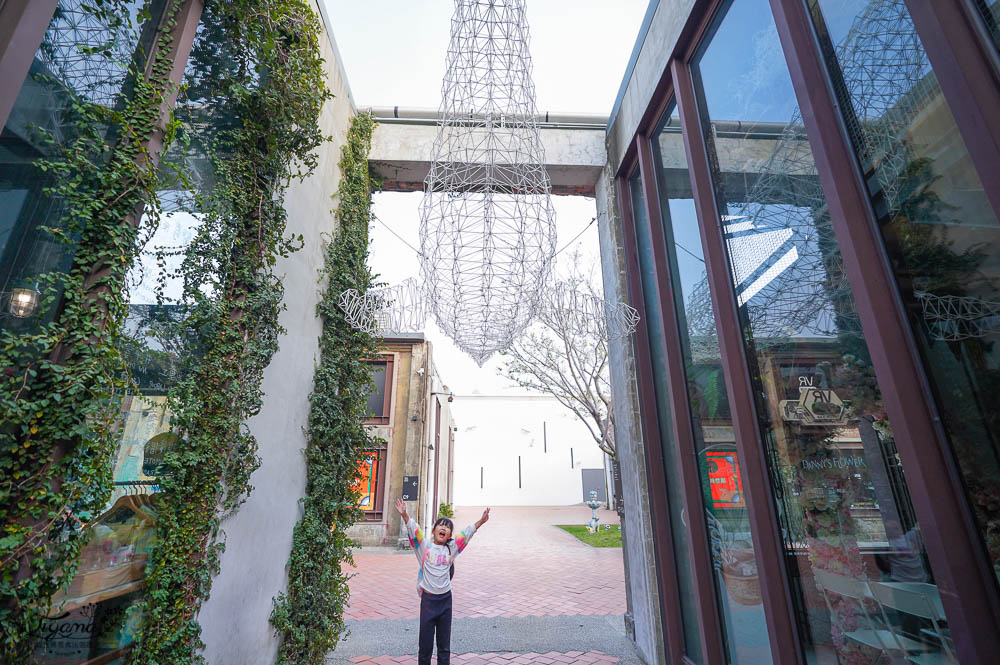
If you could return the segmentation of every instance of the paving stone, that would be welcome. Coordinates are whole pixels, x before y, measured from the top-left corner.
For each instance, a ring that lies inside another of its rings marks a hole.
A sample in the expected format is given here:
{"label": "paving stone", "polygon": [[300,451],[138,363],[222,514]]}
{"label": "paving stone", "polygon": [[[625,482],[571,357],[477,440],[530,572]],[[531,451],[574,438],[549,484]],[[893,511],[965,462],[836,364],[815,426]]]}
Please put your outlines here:
{"label": "paving stone", "polygon": [[[575,614],[621,615],[625,612],[624,575],[621,550],[616,548],[592,548],[552,525],[587,522],[591,513],[584,505],[552,508],[496,507],[491,512],[491,520],[471,541],[469,547],[456,561],[453,617],[492,616],[533,616]],[[419,598],[416,592],[417,563],[411,551],[392,555],[359,552],[355,554],[356,574],[350,581],[351,600],[344,620],[418,617]],[[456,524],[463,525],[478,519],[481,509],[461,507],[456,510]],[[617,515],[609,511],[600,511],[602,520],[617,521]],[[510,554],[515,551],[529,553],[525,558],[512,562]]]}

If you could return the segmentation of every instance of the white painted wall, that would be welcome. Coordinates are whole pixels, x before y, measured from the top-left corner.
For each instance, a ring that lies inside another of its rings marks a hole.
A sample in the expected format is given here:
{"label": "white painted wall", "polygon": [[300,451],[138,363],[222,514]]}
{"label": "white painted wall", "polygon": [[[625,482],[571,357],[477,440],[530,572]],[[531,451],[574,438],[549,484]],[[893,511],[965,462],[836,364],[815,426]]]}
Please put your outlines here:
{"label": "white painted wall", "polygon": [[[603,468],[603,455],[584,424],[553,398],[545,396],[456,396],[452,408],[457,430],[455,441],[455,504],[461,506],[502,505],[529,505],[536,506],[577,504],[583,501],[581,468]],[[521,456],[521,488],[518,487],[518,456]],[[547,453],[543,438],[543,422],[547,436]],[[480,468],[484,473],[480,488]],[[574,463],[571,468],[571,447]]]}

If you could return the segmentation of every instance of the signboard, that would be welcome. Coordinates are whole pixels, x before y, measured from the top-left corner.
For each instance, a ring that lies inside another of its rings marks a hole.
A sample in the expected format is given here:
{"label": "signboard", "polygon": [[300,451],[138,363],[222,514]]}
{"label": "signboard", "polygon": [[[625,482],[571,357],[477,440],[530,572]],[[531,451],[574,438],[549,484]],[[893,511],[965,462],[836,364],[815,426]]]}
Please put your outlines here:
{"label": "signboard", "polygon": [[745,508],[745,501],[743,495],[742,484],[738,464],[738,457],[736,451],[705,451],[705,455],[707,466],[711,498],[711,504],[713,508]]}
{"label": "signboard", "polygon": [[402,500],[406,501],[416,501],[418,497],[418,476],[403,476]]}
{"label": "signboard", "polygon": [[793,422],[806,426],[825,426],[842,427],[846,426],[851,422],[850,411],[833,389],[816,387],[813,378],[806,376],[798,377],[800,395],[798,400],[780,400],[779,408],[785,421]]}

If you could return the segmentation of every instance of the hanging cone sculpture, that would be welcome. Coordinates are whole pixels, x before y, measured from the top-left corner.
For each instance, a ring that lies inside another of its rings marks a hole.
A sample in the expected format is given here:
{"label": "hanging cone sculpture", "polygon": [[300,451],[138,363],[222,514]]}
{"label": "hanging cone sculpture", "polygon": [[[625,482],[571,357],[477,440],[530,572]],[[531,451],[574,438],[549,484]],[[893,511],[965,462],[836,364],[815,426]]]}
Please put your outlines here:
{"label": "hanging cone sculpture", "polygon": [[506,350],[536,315],[550,271],[556,244],[555,217],[535,114],[535,102],[524,0],[456,0],[440,110],[440,128],[435,144],[421,208],[421,271],[430,308],[440,328],[481,366],[492,354]]}

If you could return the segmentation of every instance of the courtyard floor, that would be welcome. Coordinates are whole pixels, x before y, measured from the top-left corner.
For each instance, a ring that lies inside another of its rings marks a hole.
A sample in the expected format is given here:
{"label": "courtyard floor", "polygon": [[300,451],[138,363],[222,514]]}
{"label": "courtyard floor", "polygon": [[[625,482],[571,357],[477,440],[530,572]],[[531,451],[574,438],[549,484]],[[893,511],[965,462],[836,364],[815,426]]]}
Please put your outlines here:
{"label": "courtyard floor", "polygon": [[[622,553],[619,548],[593,548],[553,525],[587,523],[592,512],[583,505],[562,507],[493,507],[490,520],[455,562],[452,655],[453,665],[607,665],[613,663],[637,665],[640,661],[624,631],[625,595]],[[351,602],[345,618],[350,633],[327,658],[328,665],[351,663],[362,665],[416,665],[419,601],[416,589],[417,562],[411,550],[362,548],[355,552],[356,574],[351,580]],[[454,522],[459,529],[479,518],[482,507],[457,507]],[[601,522],[617,526],[617,514],[600,509]]]}

